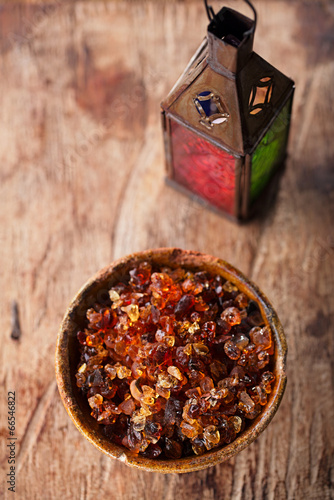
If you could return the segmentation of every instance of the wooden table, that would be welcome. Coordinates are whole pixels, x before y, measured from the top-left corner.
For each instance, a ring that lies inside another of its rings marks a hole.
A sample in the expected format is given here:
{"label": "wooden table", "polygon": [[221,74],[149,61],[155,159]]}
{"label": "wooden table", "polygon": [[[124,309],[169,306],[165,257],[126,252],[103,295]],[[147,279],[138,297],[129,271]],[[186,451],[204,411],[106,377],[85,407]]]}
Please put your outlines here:
{"label": "wooden table", "polygon": [[[204,35],[207,22],[201,1],[71,2],[50,0],[49,4],[3,4],[0,11],[1,44],[0,225],[1,256],[0,315],[2,319],[0,378],[1,382],[1,498],[13,498],[4,481],[8,466],[7,391],[16,391],[16,492],[19,499],[178,499],[334,499],[333,288],[334,265],[333,196],[334,122],[331,110],[334,100],[334,7],[332,2],[256,1],[259,19],[254,50],[296,81],[289,159],[276,203],[265,216],[241,227],[211,212],[165,185],[159,102],[166,95]],[[76,431],[61,402],[55,382],[54,355],[57,330],[70,299],[87,278],[114,259],[134,251],[161,246],[175,246],[207,252],[230,261],[260,285],[273,302],[285,328],[289,347],[287,389],[281,406],[271,425],[250,447],[228,462],[202,472],[180,475],[162,475],[137,471],[104,456]],[[19,310],[20,332],[15,324],[15,302]],[[248,10],[241,2],[229,2],[234,8]],[[12,339],[11,332],[21,334],[19,340]]]}

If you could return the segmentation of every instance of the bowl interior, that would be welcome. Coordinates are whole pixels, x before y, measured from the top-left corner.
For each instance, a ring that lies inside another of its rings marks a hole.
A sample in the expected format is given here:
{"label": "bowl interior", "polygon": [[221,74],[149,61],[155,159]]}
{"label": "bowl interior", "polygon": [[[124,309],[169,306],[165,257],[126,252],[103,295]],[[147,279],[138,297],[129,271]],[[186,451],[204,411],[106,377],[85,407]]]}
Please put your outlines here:
{"label": "bowl interior", "polygon": [[[157,249],[131,255],[117,261],[99,272],[84,285],[74,298],[66,313],[59,332],[56,353],[56,373],[59,390],[64,404],[75,425],[85,436],[91,442],[110,457],[116,458],[130,465],[157,472],[189,472],[210,466],[228,459],[251,443],[268,424],[276,412],[282,397],[286,382],[285,367],[287,346],[282,327],[273,308],[263,293],[240,272],[224,261],[201,253],[174,249]],[[203,455],[171,460],[148,459],[137,455],[125,448],[112,443],[105,438],[97,421],[90,416],[91,410],[86,399],[80,392],[76,385],[75,373],[80,359],[76,332],[86,326],[86,312],[96,301],[110,305],[108,291],[112,286],[125,279],[130,269],[140,262],[149,260],[153,266],[183,267],[195,271],[207,271],[211,274],[217,274],[237,285],[239,289],[258,303],[265,323],[271,327],[275,343],[275,351],[271,368],[277,378],[268,401],[261,413],[231,444],[208,452]]]}

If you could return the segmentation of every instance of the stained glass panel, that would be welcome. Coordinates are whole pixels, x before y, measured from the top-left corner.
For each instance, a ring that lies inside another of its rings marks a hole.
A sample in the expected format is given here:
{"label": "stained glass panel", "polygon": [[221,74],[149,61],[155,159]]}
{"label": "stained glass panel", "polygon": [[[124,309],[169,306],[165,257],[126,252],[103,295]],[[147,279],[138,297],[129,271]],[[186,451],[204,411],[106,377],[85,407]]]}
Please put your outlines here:
{"label": "stained glass panel", "polygon": [[291,104],[291,98],[285,105],[276,119],[253,153],[251,165],[251,178],[250,199],[252,203],[261,193],[274,172],[284,159],[289,128]]}
{"label": "stained glass panel", "polygon": [[173,179],[196,195],[204,199],[214,206],[234,216],[235,208],[235,187],[236,183],[235,174],[235,158],[172,119],[171,121],[172,150],[173,166],[174,170]]}

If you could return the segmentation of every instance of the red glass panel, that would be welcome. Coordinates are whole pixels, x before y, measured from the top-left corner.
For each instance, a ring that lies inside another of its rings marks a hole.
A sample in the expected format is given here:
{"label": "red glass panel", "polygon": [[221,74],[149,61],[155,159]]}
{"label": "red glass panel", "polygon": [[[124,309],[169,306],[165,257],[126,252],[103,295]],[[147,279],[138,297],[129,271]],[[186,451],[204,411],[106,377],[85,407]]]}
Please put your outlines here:
{"label": "red glass panel", "polygon": [[195,194],[206,200],[211,204],[220,209],[232,215],[235,213],[235,158],[224,151],[198,136],[193,132],[171,119],[172,150],[174,171],[174,180]]}

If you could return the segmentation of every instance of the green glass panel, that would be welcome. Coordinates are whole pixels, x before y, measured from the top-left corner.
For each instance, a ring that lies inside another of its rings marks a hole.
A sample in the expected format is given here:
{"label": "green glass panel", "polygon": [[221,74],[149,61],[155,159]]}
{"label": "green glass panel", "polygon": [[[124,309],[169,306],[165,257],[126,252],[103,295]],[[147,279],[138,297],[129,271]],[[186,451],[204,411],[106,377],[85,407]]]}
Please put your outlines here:
{"label": "green glass panel", "polygon": [[251,178],[250,199],[252,203],[263,190],[273,173],[283,160],[285,155],[287,141],[289,128],[291,105],[291,99],[289,99],[272,125],[255,150],[252,156],[251,167]]}

